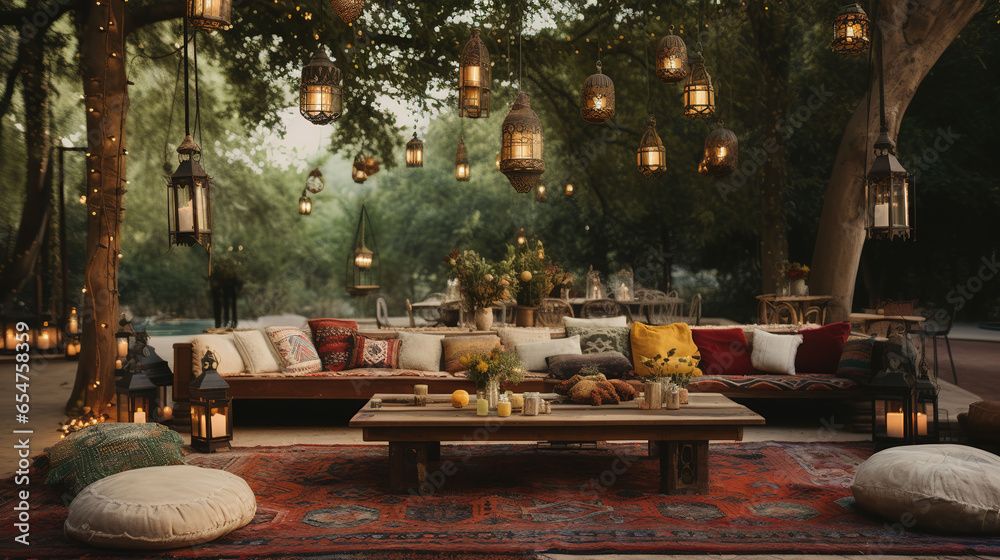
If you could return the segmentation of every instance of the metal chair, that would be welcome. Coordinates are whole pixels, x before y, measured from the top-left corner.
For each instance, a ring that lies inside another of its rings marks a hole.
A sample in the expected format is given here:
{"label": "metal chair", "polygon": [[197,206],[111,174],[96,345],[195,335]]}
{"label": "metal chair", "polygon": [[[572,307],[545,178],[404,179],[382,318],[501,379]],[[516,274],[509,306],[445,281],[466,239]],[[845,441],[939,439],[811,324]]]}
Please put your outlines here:
{"label": "metal chair", "polygon": [[561,328],[563,325],[563,317],[575,317],[572,307],[569,303],[564,300],[555,298],[544,298],[541,303],[535,314],[535,325],[553,328]]}
{"label": "metal chair", "polygon": [[601,318],[621,316],[624,315],[629,323],[633,322],[628,306],[616,300],[605,298],[599,299],[589,300],[583,304],[580,314],[581,318]]}
{"label": "metal chair", "polygon": [[639,315],[644,318],[651,325],[663,325],[673,323],[680,314],[680,304],[674,299],[669,299],[665,294],[661,297],[653,297],[649,299],[640,300],[639,311]]}
{"label": "metal chair", "polygon": [[416,327],[415,318],[412,305],[408,297],[405,301],[406,303],[406,307],[409,320],[409,326],[412,328]]}
{"label": "metal chair", "polygon": [[925,322],[920,335],[925,339],[929,339],[933,345],[934,363],[934,370],[935,378],[938,378],[938,369],[939,371],[937,340],[940,336],[945,341],[951,367],[955,384],[958,385],[957,376],[957,372],[955,366],[948,336],[953,325],[957,309],[953,303],[949,308],[947,317],[943,323],[931,322]]}
{"label": "metal chair", "polygon": [[385,329],[390,328],[389,318],[386,300],[382,297],[378,297],[376,301],[376,322],[379,329]]}

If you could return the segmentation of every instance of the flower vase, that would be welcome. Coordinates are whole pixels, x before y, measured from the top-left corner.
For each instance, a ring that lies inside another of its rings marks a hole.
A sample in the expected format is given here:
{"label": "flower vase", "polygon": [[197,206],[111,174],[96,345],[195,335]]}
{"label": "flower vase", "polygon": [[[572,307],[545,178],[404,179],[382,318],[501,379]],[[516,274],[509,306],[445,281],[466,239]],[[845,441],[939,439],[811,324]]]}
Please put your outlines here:
{"label": "flower vase", "polygon": [[499,399],[499,394],[500,382],[496,379],[491,379],[487,382],[486,389],[486,397],[489,404],[489,409],[495,410]]}
{"label": "flower vase", "polygon": [[806,282],[804,278],[797,278],[791,282],[790,287],[790,291],[792,296],[808,296],[808,288]]}
{"label": "flower vase", "polygon": [[474,314],[474,322],[477,331],[488,331],[491,329],[494,320],[492,308],[482,308],[476,310]]}

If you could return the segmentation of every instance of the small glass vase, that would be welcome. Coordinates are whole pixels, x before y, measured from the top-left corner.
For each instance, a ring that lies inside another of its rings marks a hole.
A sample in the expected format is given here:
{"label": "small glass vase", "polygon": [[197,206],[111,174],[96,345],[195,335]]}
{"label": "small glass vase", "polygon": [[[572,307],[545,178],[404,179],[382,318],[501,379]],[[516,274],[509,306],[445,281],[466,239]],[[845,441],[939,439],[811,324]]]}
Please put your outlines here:
{"label": "small glass vase", "polygon": [[486,389],[486,397],[489,404],[489,409],[494,410],[496,409],[499,398],[500,381],[496,379],[492,379],[487,382]]}

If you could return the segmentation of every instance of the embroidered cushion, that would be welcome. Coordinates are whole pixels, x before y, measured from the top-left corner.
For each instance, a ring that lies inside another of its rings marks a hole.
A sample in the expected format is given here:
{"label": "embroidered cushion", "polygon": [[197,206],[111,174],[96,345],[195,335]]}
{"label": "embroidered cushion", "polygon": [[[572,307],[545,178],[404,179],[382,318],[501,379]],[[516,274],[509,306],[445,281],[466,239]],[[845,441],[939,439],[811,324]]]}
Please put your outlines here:
{"label": "embroidered cushion", "polygon": [[299,374],[315,372],[321,370],[321,362],[314,346],[300,329],[289,327],[266,327],[265,331],[271,343],[281,360],[283,373]]}
{"label": "embroidered cushion", "polygon": [[186,443],[180,434],[160,424],[152,423],[104,423],[86,427],[69,435],[51,448],[48,456],[50,468],[45,483],[62,485],[70,495],[75,495],[92,483],[109,476],[128,470],[154,466],[183,464],[181,447]]}
{"label": "embroidered cushion", "polygon": [[648,325],[634,321],[631,333],[632,354],[636,374],[642,377],[652,376],[654,372],[641,363],[643,358],[652,358],[658,355],[667,360],[663,373],[673,374],[690,372],[695,377],[703,375],[698,366],[700,359],[698,349],[693,340],[690,327],[682,322],[663,326]]}
{"label": "embroidered cushion", "polygon": [[329,371],[340,371],[349,367],[354,336],[357,335],[357,322],[324,318],[310,320],[309,324],[313,335],[313,340],[322,362],[323,369]]}
{"label": "embroidered cushion", "polygon": [[359,335],[354,335],[351,354],[348,368],[387,368],[394,369],[398,367],[398,359],[401,342],[399,339],[382,339],[370,338]]}
{"label": "embroidered cushion", "polygon": [[571,354],[551,356],[546,359],[550,376],[559,379],[568,379],[574,375],[579,374],[588,367],[595,367],[609,379],[620,379],[628,377],[632,370],[632,366],[622,353],[615,351],[610,351],[597,354]]}
{"label": "embroidered cushion", "polygon": [[456,373],[468,369],[461,364],[462,355],[477,352],[489,352],[500,346],[500,338],[495,335],[478,335],[476,336],[463,336],[445,337],[442,341],[444,363],[446,372]]}
{"label": "embroidered cushion", "polygon": [[581,349],[583,354],[591,354],[609,352],[619,352],[632,363],[632,353],[629,327],[592,327],[566,326],[566,336],[580,336]]}

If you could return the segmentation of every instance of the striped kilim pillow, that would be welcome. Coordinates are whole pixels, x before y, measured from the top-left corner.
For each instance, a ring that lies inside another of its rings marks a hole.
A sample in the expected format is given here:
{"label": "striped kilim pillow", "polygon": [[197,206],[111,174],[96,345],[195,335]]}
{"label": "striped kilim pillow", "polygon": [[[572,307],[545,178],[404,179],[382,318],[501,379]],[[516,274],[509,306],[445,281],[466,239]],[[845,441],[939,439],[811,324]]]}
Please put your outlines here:
{"label": "striped kilim pillow", "polygon": [[295,327],[266,327],[265,332],[281,359],[283,373],[296,374],[312,373],[321,370],[321,364],[316,349],[303,332]]}
{"label": "striped kilim pillow", "polygon": [[357,322],[335,319],[324,318],[310,320],[309,325],[313,334],[313,339],[321,360],[323,369],[327,371],[340,371],[348,368],[353,346],[353,339],[357,334]]}

